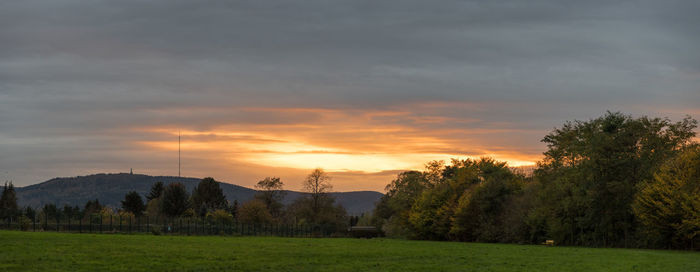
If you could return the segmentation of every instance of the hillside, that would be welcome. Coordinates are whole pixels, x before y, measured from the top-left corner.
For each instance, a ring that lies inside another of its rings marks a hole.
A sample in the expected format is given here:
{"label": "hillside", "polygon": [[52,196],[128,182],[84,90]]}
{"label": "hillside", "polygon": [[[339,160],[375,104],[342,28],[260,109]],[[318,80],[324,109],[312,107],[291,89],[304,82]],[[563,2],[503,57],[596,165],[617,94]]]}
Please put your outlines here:
{"label": "hillside", "polygon": [[[55,178],[38,184],[16,188],[19,206],[26,206],[39,207],[45,204],[51,203],[61,206],[65,204],[82,206],[89,200],[99,199],[102,204],[114,207],[120,207],[120,202],[126,193],[133,190],[139,193],[143,196],[149,191],[152,184],[158,181],[162,181],[166,184],[176,182],[182,182],[190,192],[199,183],[200,179],[194,178],[163,176],[152,176],[136,174],[123,174],[101,174],[64,178]],[[373,191],[357,191],[355,192],[342,192],[332,193],[338,203],[344,206],[350,214],[357,215],[372,210],[376,201],[383,195]],[[241,203],[252,199],[257,190],[222,182],[221,187],[229,202],[236,200]],[[287,195],[283,201],[286,205],[304,194],[296,191],[287,191]]]}

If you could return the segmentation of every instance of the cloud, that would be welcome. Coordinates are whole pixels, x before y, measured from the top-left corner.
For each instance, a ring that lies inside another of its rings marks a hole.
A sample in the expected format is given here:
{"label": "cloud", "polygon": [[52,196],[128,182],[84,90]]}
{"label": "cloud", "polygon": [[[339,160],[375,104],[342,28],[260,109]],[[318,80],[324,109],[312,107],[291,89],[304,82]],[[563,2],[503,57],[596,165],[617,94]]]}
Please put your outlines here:
{"label": "cloud", "polygon": [[[430,157],[490,155],[520,163],[536,161],[545,147],[538,141],[550,130],[567,120],[595,118],[610,109],[638,115],[668,116],[673,119],[698,112],[700,72],[699,4],[694,1],[444,1],[437,3],[422,1],[318,1],[286,2],[264,1],[60,1],[26,1],[0,2],[0,152],[0,171],[23,186],[52,177],[103,171],[125,171],[134,165],[157,174],[172,174],[174,134],[183,130],[191,174],[220,175],[228,180],[246,184],[278,170],[299,179],[307,169],[297,168],[306,161],[311,168],[330,158],[345,162],[353,176],[337,170],[338,183],[359,182],[356,188],[382,188],[384,183],[374,178],[375,186],[356,177],[375,171],[394,171],[420,164]],[[366,164],[377,166],[371,171],[359,171]]]}

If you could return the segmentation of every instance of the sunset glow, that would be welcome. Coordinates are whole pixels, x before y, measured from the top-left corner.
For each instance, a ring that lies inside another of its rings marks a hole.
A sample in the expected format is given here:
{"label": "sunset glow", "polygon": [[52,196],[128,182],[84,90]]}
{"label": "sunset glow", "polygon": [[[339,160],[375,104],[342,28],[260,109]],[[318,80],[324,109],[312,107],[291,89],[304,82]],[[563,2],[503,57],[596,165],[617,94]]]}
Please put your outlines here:
{"label": "sunset glow", "polygon": [[[516,166],[534,166],[547,148],[540,140],[567,121],[595,119],[608,111],[678,120],[687,115],[700,118],[700,102],[696,12],[691,8],[659,4],[653,7],[623,3],[604,5],[547,3],[529,4],[499,1],[432,3],[409,2],[400,5],[362,4],[351,1],[332,3],[311,1],[276,3],[264,1],[216,3],[149,1],[137,3],[62,1],[19,1],[2,5],[0,34],[0,178],[24,186],[59,177],[131,171],[151,175],[178,175],[178,160],[183,177],[212,177],[218,180],[250,187],[267,176],[279,176],[288,189],[299,190],[305,175],[318,166],[332,175],[335,190],[380,190],[403,170],[422,170],[428,161],[488,157]],[[181,152],[178,159],[178,134]]]}

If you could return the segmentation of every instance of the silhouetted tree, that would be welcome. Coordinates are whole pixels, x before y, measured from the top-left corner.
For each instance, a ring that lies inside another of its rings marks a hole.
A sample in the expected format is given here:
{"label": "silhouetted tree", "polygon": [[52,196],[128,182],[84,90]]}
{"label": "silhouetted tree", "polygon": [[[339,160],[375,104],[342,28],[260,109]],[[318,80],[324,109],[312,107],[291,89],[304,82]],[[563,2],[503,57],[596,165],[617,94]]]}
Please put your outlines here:
{"label": "silhouetted tree", "polygon": [[259,191],[255,194],[255,198],[260,200],[265,203],[269,211],[272,216],[280,216],[283,205],[281,202],[284,197],[285,193],[282,189],[284,184],[279,177],[267,177],[264,179],[259,181],[254,187]]}
{"label": "silhouetted tree", "polygon": [[141,197],[137,192],[133,191],[131,191],[125,195],[125,199],[121,201],[122,209],[128,212],[130,212],[136,216],[140,216],[143,212],[145,210],[145,206]]}
{"label": "silhouetted tree", "polygon": [[2,194],[0,196],[0,217],[4,218],[11,217],[17,215],[18,211],[17,200],[16,193],[12,182],[5,182]]}
{"label": "silhouetted tree", "polygon": [[155,182],[151,187],[151,189],[147,196],[146,195],[147,202],[151,201],[151,200],[159,198],[162,194],[164,189],[164,185],[163,182],[159,181],[157,182]]}
{"label": "silhouetted tree", "polygon": [[181,215],[188,209],[190,205],[189,201],[189,197],[184,185],[181,183],[172,183],[167,185],[163,192],[161,205],[162,213],[170,217],[176,217]]}
{"label": "silhouetted tree", "polygon": [[322,169],[318,168],[312,171],[306,178],[303,183],[304,190],[309,194],[310,200],[310,206],[313,218],[319,213],[324,202],[324,198],[329,198],[328,194],[332,188],[330,181],[331,178]]}
{"label": "silhouetted tree", "polygon": [[218,182],[216,182],[212,177],[208,177],[201,180],[198,185],[194,189],[192,195],[192,204],[195,211],[199,213],[200,216],[205,216],[207,212],[219,209],[226,209],[228,204],[221,188]]}

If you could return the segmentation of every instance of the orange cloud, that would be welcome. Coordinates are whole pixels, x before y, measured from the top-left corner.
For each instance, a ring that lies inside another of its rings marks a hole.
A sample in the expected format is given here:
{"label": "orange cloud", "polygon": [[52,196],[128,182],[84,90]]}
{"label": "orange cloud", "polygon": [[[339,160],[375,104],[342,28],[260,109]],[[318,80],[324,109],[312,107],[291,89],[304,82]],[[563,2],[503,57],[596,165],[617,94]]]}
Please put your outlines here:
{"label": "orange cloud", "polygon": [[[400,110],[321,109],[313,108],[245,108],[240,110],[250,113],[262,112],[270,115],[295,118],[295,114],[320,114],[311,120],[301,120],[285,123],[259,123],[221,122],[207,129],[195,128],[153,127],[137,128],[139,130],[160,135],[157,139],[137,142],[146,149],[175,151],[178,147],[176,135],[181,134],[181,147],[188,158],[190,168],[197,168],[199,164],[210,163],[214,160],[225,168],[218,171],[227,177],[225,165],[256,165],[262,167],[274,167],[285,171],[277,173],[258,173],[260,178],[268,175],[283,176],[291,171],[298,181],[290,181],[292,186],[304,177],[298,174],[313,168],[320,167],[338,175],[336,182],[344,185],[335,189],[354,190],[380,190],[392,179],[376,180],[378,176],[372,173],[385,173],[397,170],[422,169],[425,161],[474,158],[486,156],[509,162],[511,166],[533,165],[540,157],[539,151],[488,142],[493,140],[534,131],[509,128],[494,128],[474,126],[459,127],[464,124],[475,124],[480,121],[473,118],[446,117],[430,114],[424,114],[418,110],[412,112]],[[437,103],[416,105],[416,109],[457,106],[462,108],[463,104]],[[368,179],[362,180],[357,176],[366,175]],[[458,125],[444,127],[445,123]],[[355,173],[352,175],[343,175],[339,173]]]}

